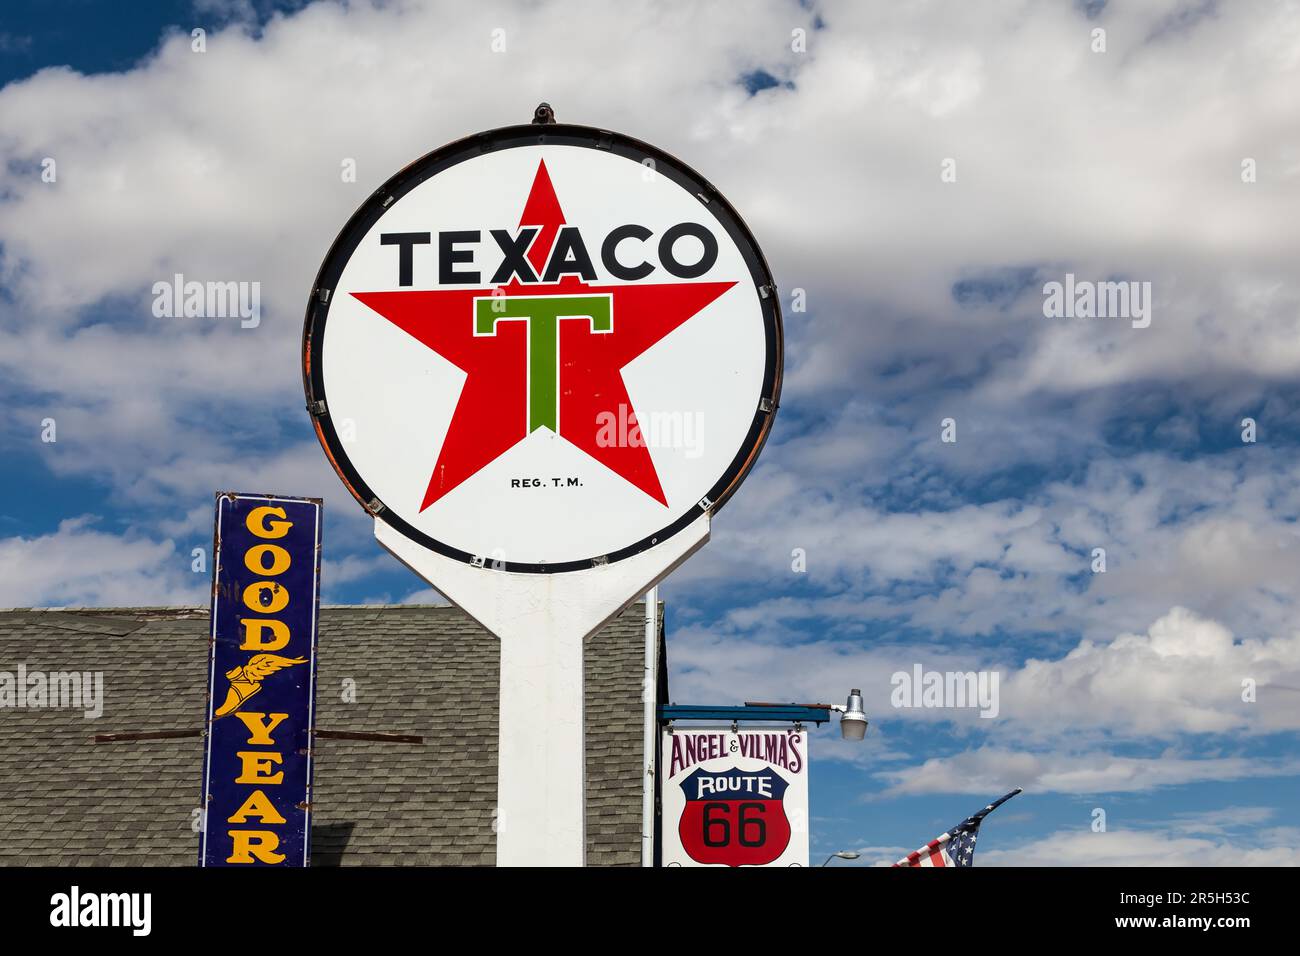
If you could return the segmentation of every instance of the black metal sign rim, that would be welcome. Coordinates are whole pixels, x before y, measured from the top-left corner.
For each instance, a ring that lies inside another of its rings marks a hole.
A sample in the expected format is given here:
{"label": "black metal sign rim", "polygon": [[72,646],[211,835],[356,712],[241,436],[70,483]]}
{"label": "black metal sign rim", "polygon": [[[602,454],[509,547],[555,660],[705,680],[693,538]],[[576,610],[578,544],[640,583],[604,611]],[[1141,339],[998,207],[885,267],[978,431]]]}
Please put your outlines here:
{"label": "black metal sign rim", "polygon": [[359,242],[384,212],[422,182],[459,163],[491,151],[543,144],[599,149],[641,163],[652,160],[656,173],[667,177],[697,197],[739,248],[759,295],[764,319],[766,353],[762,390],[749,431],[734,458],[703,499],[662,528],[636,542],[609,554],[555,563],[491,562],[492,569],[525,573],[555,573],[580,570],[628,558],[669,539],[706,512],[716,513],[745,479],[766,442],[779,403],[783,362],[782,320],[774,282],[766,260],[741,216],[709,182],[672,155],[634,138],[596,128],[566,124],[511,126],[470,136],[437,149],[408,165],[372,194],[346,223],[327,253],[313,287],[306,310],[302,348],[304,384],[307,403],[319,441],[336,473],[362,506],[414,542],[444,556],[470,564],[483,565],[486,559],[445,544],[416,528],[374,494],[347,455],[331,419],[322,368],[324,338],[336,283]]}

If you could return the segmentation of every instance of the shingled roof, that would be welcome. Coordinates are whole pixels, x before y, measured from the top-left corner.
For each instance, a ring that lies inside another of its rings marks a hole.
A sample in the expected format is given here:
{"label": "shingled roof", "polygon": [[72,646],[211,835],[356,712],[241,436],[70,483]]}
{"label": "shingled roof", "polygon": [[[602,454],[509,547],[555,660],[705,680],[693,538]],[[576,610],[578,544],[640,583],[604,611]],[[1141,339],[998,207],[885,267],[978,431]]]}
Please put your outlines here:
{"label": "shingled roof", "polygon": [[[0,708],[0,865],[195,865],[199,837],[192,827],[201,789],[202,739],[93,744],[94,734],[200,728],[207,677],[208,610],[193,608],[25,609],[0,611],[0,671],[103,671],[105,707],[99,719],[86,719],[78,709]],[[496,791],[498,641],[460,610],[449,606],[322,607],[320,626],[317,727],[335,730],[380,731],[422,735],[424,745],[318,739],[312,829],[312,864],[320,865],[491,865],[496,861],[492,820]],[[586,661],[587,825],[589,865],[640,864],[642,728],[625,717],[629,701],[640,702],[644,656],[644,603],[635,604],[588,641]],[[355,703],[344,703],[344,681],[355,681]]]}

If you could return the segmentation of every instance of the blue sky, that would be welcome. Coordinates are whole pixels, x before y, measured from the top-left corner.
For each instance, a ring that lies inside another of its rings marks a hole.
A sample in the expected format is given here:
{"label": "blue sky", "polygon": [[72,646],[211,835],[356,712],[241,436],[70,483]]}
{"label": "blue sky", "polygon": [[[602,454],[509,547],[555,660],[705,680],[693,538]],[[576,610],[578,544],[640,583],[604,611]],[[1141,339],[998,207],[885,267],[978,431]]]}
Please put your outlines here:
{"label": "blue sky", "polygon": [[[207,576],[190,572],[191,548],[208,547],[215,488],[266,489],[327,498],[325,600],[340,603],[420,601],[430,592],[374,543],[364,517],[324,462],[302,409],[297,353],[304,297],[330,239],[368,192],[417,155],[469,132],[525,120],[544,98],[566,119],[620,130],[662,145],[707,175],[746,216],[783,290],[788,356],[781,412],[761,463],[715,523],[712,543],[664,585],[674,700],[726,704],[748,699],[837,700],[861,686],[873,724],[866,744],[846,745],[820,730],[813,759],[813,855],[854,848],[871,864],[913,849],[1014,785],[1027,792],[989,818],[976,860],[985,863],[1298,863],[1300,641],[1294,627],[1300,370],[1295,222],[1300,216],[1300,17],[1291,4],[1097,3],[916,4],[757,3],[743,23],[719,7],[665,3],[632,18],[605,4],[256,5],[209,0],[131,6],[7,3],[0,27],[0,493],[0,606],[201,603]],[[262,282],[263,324],[153,318],[149,288],[176,272]],[[998,672],[1000,715],[891,706],[891,676],[919,665],[929,670]],[[1043,286],[1069,273],[1081,280],[1150,282],[1151,321],[1045,317]],[[549,54],[573,38],[574,23],[601,40],[574,63]],[[357,160],[358,182],[339,182],[342,159]],[[189,32],[207,30],[207,52],[192,52]],[[43,159],[57,161],[57,182],[41,182]],[[505,54],[488,49],[494,29],[505,30]],[[57,422],[57,442],[41,441],[44,419]],[[1243,418],[1254,419],[1258,440],[1242,442]]]}

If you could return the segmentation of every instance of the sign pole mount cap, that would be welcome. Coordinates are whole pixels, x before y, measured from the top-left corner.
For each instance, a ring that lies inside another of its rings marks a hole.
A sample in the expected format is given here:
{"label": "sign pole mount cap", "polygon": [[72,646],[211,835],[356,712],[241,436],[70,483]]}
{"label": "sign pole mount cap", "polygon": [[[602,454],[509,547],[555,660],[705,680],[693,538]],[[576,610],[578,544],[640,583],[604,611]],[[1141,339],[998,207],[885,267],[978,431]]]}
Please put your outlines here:
{"label": "sign pole mount cap", "polygon": [[556,121],[554,110],[549,103],[541,102],[536,108],[533,115],[532,124],[543,125],[554,125]]}

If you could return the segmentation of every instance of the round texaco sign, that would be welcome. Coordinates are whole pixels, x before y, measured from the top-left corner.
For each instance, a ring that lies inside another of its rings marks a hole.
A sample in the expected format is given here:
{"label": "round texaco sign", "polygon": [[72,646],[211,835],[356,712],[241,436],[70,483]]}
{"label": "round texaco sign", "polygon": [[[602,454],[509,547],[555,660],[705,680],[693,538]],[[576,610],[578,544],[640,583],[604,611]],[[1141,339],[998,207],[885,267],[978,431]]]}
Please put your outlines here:
{"label": "round texaco sign", "polygon": [[773,280],[753,237],[727,201],[695,172],[656,148],[620,135],[576,125],[510,127],[459,141],[417,160],[378,190],[345,226],[324,261],[308,308],[304,336],[304,383],[319,438],[339,476],[368,510],[420,545],[451,558],[516,572],[562,572],[620,560],[666,540],[707,511],[714,513],[742,482],[766,439],[777,404],[782,370],[781,320]]}

